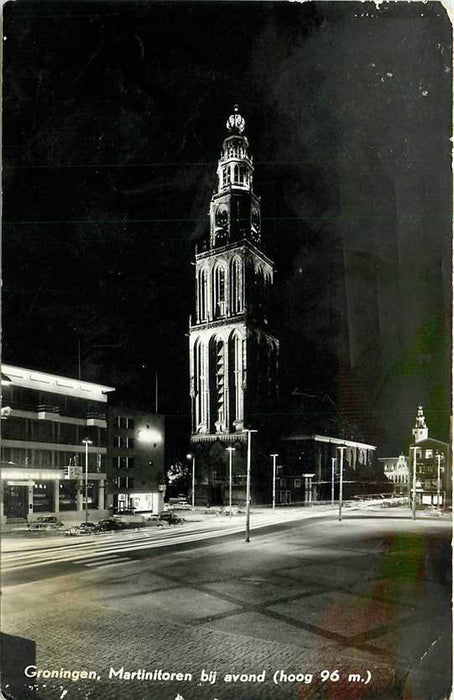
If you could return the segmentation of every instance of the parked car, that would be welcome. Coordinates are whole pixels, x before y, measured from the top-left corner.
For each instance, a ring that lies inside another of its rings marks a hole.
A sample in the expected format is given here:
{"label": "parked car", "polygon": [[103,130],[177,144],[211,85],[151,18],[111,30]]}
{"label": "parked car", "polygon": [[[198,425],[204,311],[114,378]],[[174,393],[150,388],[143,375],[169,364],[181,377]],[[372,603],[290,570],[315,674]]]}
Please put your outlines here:
{"label": "parked car", "polygon": [[132,511],[122,511],[112,515],[111,519],[117,521],[115,522],[120,522],[135,526],[139,525],[139,526],[145,522],[145,516],[143,514],[139,514]]}
{"label": "parked car", "polygon": [[177,515],[172,511],[164,511],[159,516],[161,521],[166,522],[169,524],[181,524],[185,522],[184,518],[181,517]]}
{"label": "parked car", "polygon": [[65,531],[65,534],[71,536],[86,535],[95,534],[98,530],[97,524],[90,522],[84,522],[77,525],[72,526]]}
{"label": "parked car", "polygon": [[29,523],[28,528],[32,530],[57,530],[65,525],[64,523],[54,516],[40,516],[34,521]]}
{"label": "parked car", "polygon": [[98,522],[97,529],[100,532],[114,531],[123,530],[127,528],[126,523],[115,519],[105,519]]}
{"label": "parked car", "polygon": [[64,524],[57,517],[53,516],[40,516],[37,518],[37,522],[47,523],[54,524],[58,526],[62,526]]}
{"label": "parked car", "polygon": [[173,504],[173,509],[176,510],[191,510],[192,508],[191,504],[190,504],[186,501],[181,500]]}

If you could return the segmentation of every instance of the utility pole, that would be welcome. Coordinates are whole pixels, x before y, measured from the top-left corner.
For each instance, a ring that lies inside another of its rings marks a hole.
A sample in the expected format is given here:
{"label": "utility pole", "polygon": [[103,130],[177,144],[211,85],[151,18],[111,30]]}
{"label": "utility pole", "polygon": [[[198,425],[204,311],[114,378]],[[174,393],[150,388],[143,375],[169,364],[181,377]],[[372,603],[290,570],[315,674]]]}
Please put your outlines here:
{"label": "utility pole", "polygon": [[194,510],[195,504],[195,454],[189,452],[186,456],[188,460],[192,460],[192,493],[191,498],[192,510]]}
{"label": "utility pole", "polygon": [[269,455],[272,457],[273,463],[273,472],[272,493],[272,506],[273,510],[275,510],[276,500],[276,462],[278,456],[280,456],[276,453]]}
{"label": "utility pole", "polygon": [[344,453],[346,446],[344,445],[337,448],[340,450],[340,468],[339,491],[339,518],[338,516],[339,521],[342,521],[342,517],[343,495],[343,471]]}
{"label": "utility pole", "polygon": [[85,522],[88,522],[88,446],[92,444],[92,440],[85,438],[82,442],[85,446]]}
{"label": "utility pole", "polygon": [[412,497],[412,517],[414,521],[416,518],[416,451],[417,447],[412,447],[409,449],[413,450],[413,474]]}
{"label": "utility pole", "polygon": [[331,473],[331,504],[332,508],[334,506],[335,492],[335,470],[336,458],[332,456],[331,460],[332,464]]}
{"label": "utility pole", "polygon": [[246,524],[245,541],[248,542],[250,541],[250,498],[251,476],[251,433],[256,433],[259,431],[252,429],[243,429],[247,434],[247,467],[246,490]]}
{"label": "utility pole", "polygon": [[439,452],[437,455],[437,505],[439,513],[440,515],[441,513],[440,499],[441,483],[441,455]]}
{"label": "utility pole", "polygon": [[226,449],[229,453],[229,516],[232,517],[232,480],[233,476],[232,471],[232,465],[233,453],[236,449],[233,447],[227,447]]}

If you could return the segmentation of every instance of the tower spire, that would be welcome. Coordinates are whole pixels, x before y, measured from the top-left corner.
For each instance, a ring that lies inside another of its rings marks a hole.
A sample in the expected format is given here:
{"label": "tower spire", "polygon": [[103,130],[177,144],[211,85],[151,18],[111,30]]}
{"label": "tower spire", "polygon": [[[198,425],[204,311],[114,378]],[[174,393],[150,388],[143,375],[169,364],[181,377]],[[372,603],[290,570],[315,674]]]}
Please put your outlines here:
{"label": "tower spire", "polygon": [[217,186],[210,205],[210,245],[211,249],[247,239],[256,246],[260,247],[261,241],[261,226],[260,199],[253,191],[253,180],[254,170],[252,157],[248,153],[249,143],[244,133],[246,124],[244,117],[240,114],[239,107],[235,104],[232,112],[227,119],[226,124],[227,133],[224,139],[217,168]]}

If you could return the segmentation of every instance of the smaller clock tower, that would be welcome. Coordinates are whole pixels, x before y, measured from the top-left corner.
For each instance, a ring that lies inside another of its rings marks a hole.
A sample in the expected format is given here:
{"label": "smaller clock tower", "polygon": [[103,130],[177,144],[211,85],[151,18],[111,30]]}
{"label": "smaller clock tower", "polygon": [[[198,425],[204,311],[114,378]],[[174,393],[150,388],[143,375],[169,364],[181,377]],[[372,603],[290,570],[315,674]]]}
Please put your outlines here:
{"label": "smaller clock tower", "polygon": [[223,142],[217,169],[216,187],[209,207],[209,235],[197,252],[195,263],[195,312],[191,319],[189,328],[190,384],[192,423],[191,449],[196,453],[199,469],[203,468],[204,498],[212,503],[225,501],[227,446],[235,446],[235,465],[244,473],[244,448],[246,440],[244,429],[254,427],[257,417],[277,394],[279,342],[270,330],[268,308],[274,273],[273,263],[262,250],[260,199],[253,190],[254,166],[245,132],[245,121],[236,105],[226,121],[227,134]]}
{"label": "smaller clock tower", "polygon": [[422,440],[426,440],[428,437],[428,427],[427,427],[422,405],[419,405],[418,408],[415,425],[412,431],[414,438],[415,442],[418,442]]}

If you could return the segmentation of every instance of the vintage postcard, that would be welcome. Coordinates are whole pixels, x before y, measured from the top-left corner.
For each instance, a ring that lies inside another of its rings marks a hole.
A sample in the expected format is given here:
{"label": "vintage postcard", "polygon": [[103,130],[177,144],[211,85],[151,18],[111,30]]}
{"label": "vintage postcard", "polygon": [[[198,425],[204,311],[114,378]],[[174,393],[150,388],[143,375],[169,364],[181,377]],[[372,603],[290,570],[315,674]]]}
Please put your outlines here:
{"label": "vintage postcard", "polygon": [[3,134],[1,456],[2,596],[1,699],[20,700],[447,700],[452,686],[452,451],[451,447],[452,27],[442,3],[86,0],[19,0],[3,4]]}

